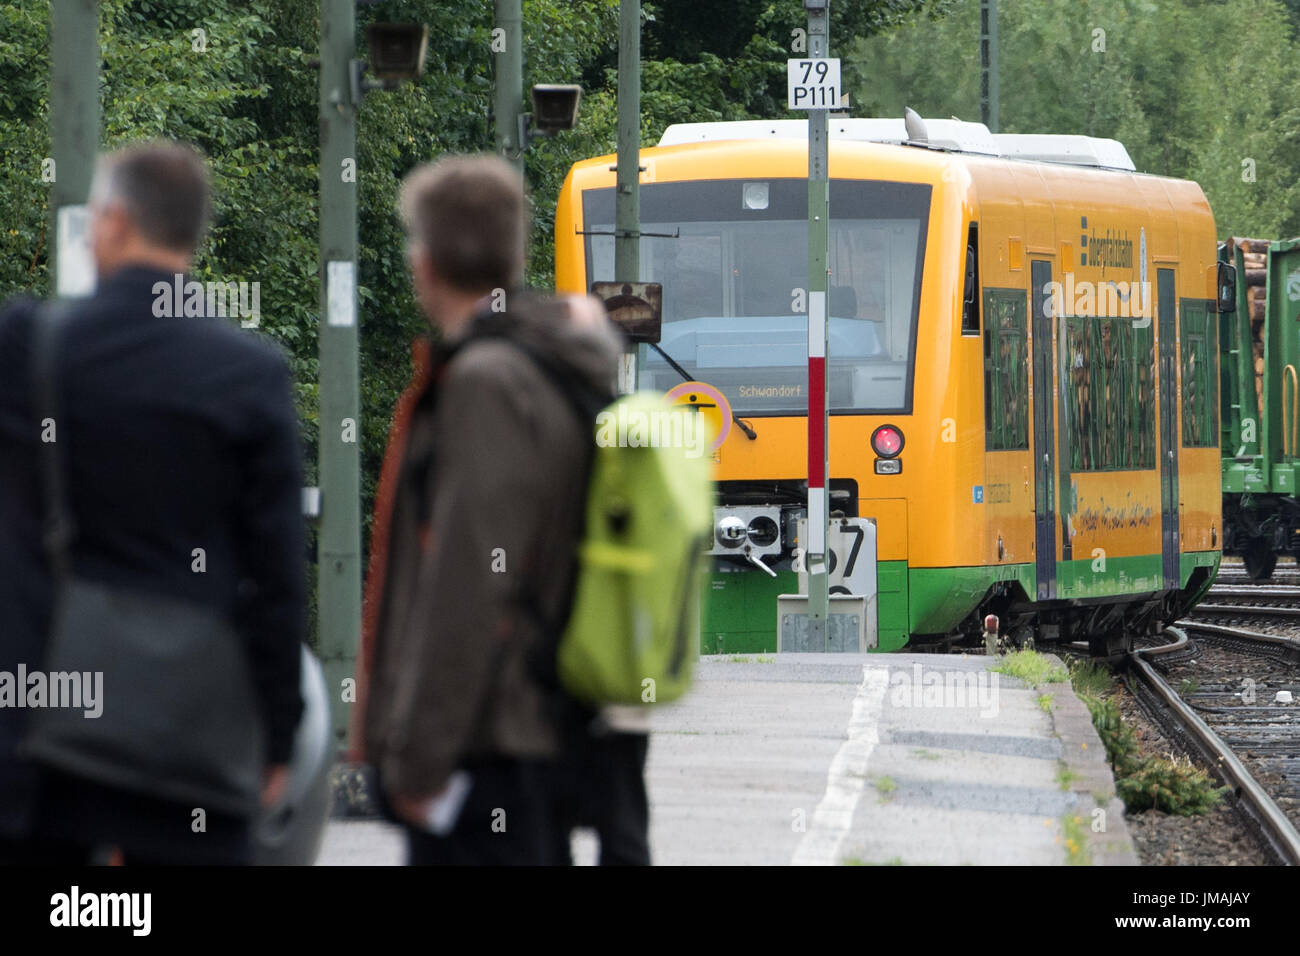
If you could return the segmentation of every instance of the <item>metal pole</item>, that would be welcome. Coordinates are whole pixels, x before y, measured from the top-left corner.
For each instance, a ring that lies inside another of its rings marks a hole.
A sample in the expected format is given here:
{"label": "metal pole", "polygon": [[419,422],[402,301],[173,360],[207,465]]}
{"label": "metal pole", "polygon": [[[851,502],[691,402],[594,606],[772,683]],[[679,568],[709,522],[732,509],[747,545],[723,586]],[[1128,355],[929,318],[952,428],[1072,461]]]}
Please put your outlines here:
{"label": "metal pole", "polygon": [[42,173],[52,178],[50,200],[52,214],[53,290],[59,295],[85,295],[93,291],[96,282],[86,234],[88,222],[86,206],[94,167],[99,131],[98,78],[99,64],[97,0],[51,0],[52,73],[50,112],[53,165]]}
{"label": "metal pole", "polygon": [[[355,38],[354,0],[321,0],[320,101],[320,260],[322,264],[319,339],[319,446],[320,518],[318,528],[318,651],[331,693],[338,694],[345,678],[353,678],[361,623],[360,512],[359,449],[360,432],[356,279],[357,227],[356,164],[356,105],[351,100],[350,67]],[[342,746],[349,718],[343,708],[333,708],[333,728],[336,742]]]}
{"label": "metal pole", "polygon": [[[809,592],[809,646],[820,650],[826,647],[829,606],[829,586],[826,557],[827,522],[829,513],[828,464],[829,389],[826,368],[828,339],[826,298],[828,285],[829,197],[827,128],[829,115],[825,108],[809,110],[808,199],[808,384],[808,545],[806,558]],[[813,59],[828,57],[829,2],[822,9],[808,9],[808,56]]]}
{"label": "metal pole", "polygon": [[520,119],[523,112],[522,0],[495,0],[495,24],[492,41],[495,72],[494,110],[496,151],[517,167],[522,177],[524,169],[524,145],[521,140]]}
{"label": "metal pole", "polygon": [[980,17],[981,101],[981,120],[991,132],[999,132],[998,52],[998,19],[997,0],[981,0]]}
{"label": "metal pole", "polygon": [[[640,0],[621,0],[618,66],[618,150],[616,188],[615,280],[619,282],[636,282],[640,280],[639,134],[640,130],[640,30],[641,8]],[[619,391],[626,394],[637,389],[637,348],[634,344],[621,358],[619,372]]]}

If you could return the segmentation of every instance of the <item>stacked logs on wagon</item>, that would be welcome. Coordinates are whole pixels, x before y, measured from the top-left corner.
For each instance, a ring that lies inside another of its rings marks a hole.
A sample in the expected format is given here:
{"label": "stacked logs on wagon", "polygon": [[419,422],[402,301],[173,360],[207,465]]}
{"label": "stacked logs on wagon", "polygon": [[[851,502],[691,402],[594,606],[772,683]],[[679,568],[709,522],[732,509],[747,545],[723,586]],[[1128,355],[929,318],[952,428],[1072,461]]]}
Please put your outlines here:
{"label": "stacked logs on wagon", "polygon": [[1244,276],[1240,277],[1246,287],[1252,342],[1252,353],[1258,416],[1262,415],[1263,403],[1264,349],[1264,330],[1266,310],[1266,256],[1270,240],[1235,237],[1229,240],[1229,254],[1239,247],[1243,253]]}

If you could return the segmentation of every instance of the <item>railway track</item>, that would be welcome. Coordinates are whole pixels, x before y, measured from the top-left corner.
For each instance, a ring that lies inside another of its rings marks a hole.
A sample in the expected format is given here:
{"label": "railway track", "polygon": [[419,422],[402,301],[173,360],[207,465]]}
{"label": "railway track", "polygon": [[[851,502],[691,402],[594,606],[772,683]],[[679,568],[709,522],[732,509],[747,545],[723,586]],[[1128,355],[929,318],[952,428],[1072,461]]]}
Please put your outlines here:
{"label": "railway track", "polygon": [[1277,567],[1267,580],[1257,582],[1250,580],[1242,566],[1221,565],[1215,584],[1228,585],[1257,586],[1267,587],[1281,585],[1300,585],[1300,568],[1290,565]]}
{"label": "railway track", "polygon": [[1193,612],[1193,617],[1237,618],[1243,623],[1259,619],[1277,618],[1293,622],[1300,617],[1300,586],[1274,584],[1260,585],[1216,584],[1212,585],[1200,603]]}
{"label": "railway track", "polygon": [[1188,621],[1168,630],[1175,640],[1168,644],[1135,650],[1129,657],[1132,689],[1142,709],[1173,738],[1200,757],[1235,795],[1239,812],[1280,862],[1300,866],[1300,835],[1295,825],[1300,819],[1300,640],[1202,622]]}

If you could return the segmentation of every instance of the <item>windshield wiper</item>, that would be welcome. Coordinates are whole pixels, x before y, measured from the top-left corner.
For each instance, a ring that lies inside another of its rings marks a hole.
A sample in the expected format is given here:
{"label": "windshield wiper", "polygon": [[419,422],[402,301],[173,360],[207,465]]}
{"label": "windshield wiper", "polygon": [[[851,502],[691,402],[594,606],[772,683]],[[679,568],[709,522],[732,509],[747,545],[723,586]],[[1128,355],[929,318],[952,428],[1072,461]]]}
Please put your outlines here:
{"label": "windshield wiper", "polygon": [[[675,371],[682,376],[683,380],[689,382],[694,381],[693,377],[679,364],[661,348],[658,343],[648,343]],[[733,410],[732,417],[733,421],[751,441],[757,438],[756,432],[749,423],[740,419]]]}

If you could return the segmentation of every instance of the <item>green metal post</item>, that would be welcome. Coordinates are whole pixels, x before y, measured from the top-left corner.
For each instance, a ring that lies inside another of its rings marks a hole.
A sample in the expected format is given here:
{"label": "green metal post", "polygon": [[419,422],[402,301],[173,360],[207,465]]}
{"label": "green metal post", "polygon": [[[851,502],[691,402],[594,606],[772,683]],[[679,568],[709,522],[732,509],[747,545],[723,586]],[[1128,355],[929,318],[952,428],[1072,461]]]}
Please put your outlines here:
{"label": "green metal post", "polygon": [[[808,269],[809,421],[808,544],[806,563],[808,575],[809,647],[825,649],[829,608],[829,586],[826,537],[829,512],[829,402],[827,296],[827,253],[829,237],[828,110],[811,108],[808,115],[809,146],[808,165]],[[811,60],[828,57],[829,3],[822,7],[808,7],[808,55]]]}
{"label": "green metal post", "polygon": [[524,144],[521,140],[520,119],[523,112],[522,0],[495,0],[495,28],[492,35],[495,73],[494,110],[496,151],[516,166],[522,176],[524,169]]}
{"label": "green metal post", "polygon": [[998,132],[999,126],[998,15],[997,0],[981,0],[980,19],[981,28],[980,45],[981,71],[981,120],[991,132]]}
{"label": "green metal post", "polygon": [[59,295],[81,295],[93,291],[95,278],[85,239],[87,201],[94,168],[99,131],[98,81],[99,61],[97,0],[51,0],[52,75],[50,109],[53,165],[41,172],[51,178],[51,200],[54,268],[52,287]]}
{"label": "green metal post", "polygon": [[[640,0],[621,0],[618,66],[618,151],[616,181],[615,280],[619,282],[636,282],[640,280],[640,215],[639,192],[640,106]],[[622,356],[619,372],[620,392],[631,393],[637,389],[636,345]]]}
{"label": "green metal post", "polygon": [[[319,448],[320,514],[318,529],[318,651],[331,694],[339,694],[345,679],[353,678],[361,623],[358,336],[356,285],[357,231],[356,104],[351,101],[350,66],[355,44],[354,0],[321,0],[320,102],[320,216],[321,314],[319,326]],[[344,708],[333,708],[335,741],[342,744],[349,718]]]}

